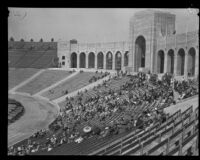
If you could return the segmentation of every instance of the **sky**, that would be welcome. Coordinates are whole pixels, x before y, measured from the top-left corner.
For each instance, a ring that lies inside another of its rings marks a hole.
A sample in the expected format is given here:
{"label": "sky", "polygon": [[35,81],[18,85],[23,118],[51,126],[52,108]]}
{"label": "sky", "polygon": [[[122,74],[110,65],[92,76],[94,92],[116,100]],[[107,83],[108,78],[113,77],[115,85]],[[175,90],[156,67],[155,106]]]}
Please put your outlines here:
{"label": "sky", "polygon": [[[128,41],[129,36],[129,21],[132,16],[138,11],[145,10],[145,8],[135,9],[133,8],[129,9],[111,8],[113,9],[92,8],[94,9],[80,8],[17,8],[9,8],[10,13],[8,19],[8,37],[14,37],[15,41],[19,41],[22,37],[26,41],[30,41],[31,37],[35,41],[39,41],[42,37],[44,41],[50,41],[52,37],[56,41],[60,40],[64,41],[68,41],[72,39],[76,39],[80,43],[110,42],[119,41]],[[166,11],[176,15],[176,33],[186,32],[188,27],[188,31],[193,31],[199,29],[199,19],[197,15],[198,9],[158,9],[158,8],[154,10]]]}

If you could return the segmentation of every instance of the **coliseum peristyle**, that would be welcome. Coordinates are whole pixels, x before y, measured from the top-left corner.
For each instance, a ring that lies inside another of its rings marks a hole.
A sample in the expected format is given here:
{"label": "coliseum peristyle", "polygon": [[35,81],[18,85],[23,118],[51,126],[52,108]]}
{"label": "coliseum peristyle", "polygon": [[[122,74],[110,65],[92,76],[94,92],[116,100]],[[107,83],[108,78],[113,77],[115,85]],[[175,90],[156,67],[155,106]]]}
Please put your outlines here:
{"label": "coliseum peristyle", "polygon": [[176,76],[197,76],[199,68],[198,69],[199,47],[198,34],[199,30],[180,34],[176,34],[175,28],[176,16],[173,14],[166,12],[148,10],[146,11],[138,12],[130,19],[129,34],[129,40],[127,41],[103,43],[79,43],[75,40],[69,41],[59,41],[57,46],[58,50],[57,54],[58,54],[60,65],[65,68],[83,68],[92,69],[90,68],[108,70],[119,70],[136,72],[139,70],[147,70],[153,73],[158,73],[158,74],[167,72],[172,73]]}

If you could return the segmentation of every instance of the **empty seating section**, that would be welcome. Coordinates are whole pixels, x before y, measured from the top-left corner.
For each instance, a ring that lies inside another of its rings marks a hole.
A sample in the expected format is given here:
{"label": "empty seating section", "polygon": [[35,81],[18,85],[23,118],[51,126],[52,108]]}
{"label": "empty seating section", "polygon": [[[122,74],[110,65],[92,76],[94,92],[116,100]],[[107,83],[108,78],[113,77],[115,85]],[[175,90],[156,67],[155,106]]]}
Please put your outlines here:
{"label": "empty seating section", "polygon": [[26,53],[27,55],[27,51],[22,50],[18,51],[16,50],[14,51],[8,51],[8,55],[9,67],[15,67],[15,65],[21,58],[25,56]]}
{"label": "empty seating section", "polygon": [[74,76],[62,83],[50,90],[42,94],[42,96],[52,99],[55,99],[60,97],[66,94],[65,93],[67,90],[68,92],[69,93],[75,91],[89,84],[89,80],[94,76],[99,76],[97,75],[101,73],[98,73],[98,74],[91,72],[82,72],[84,73],[80,73]]}
{"label": "empty seating section", "polygon": [[31,64],[30,65],[29,67],[32,68],[51,68],[55,66],[53,63],[54,58],[55,58],[57,57],[56,52],[57,51],[51,50],[47,51],[45,51],[41,57]]}
{"label": "empty seating section", "polygon": [[[93,152],[93,154],[98,155],[167,155],[178,155],[181,149],[183,155],[185,155],[188,148],[192,146],[195,147],[197,141],[198,127],[197,129],[198,123],[198,118],[194,116],[196,111],[194,113],[191,106],[181,114],[180,110],[173,114],[174,115],[169,116],[166,122],[162,124],[156,124],[150,128],[146,131],[138,131],[134,132],[128,136],[124,136],[127,138],[122,138],[122,140],[118,140],[114,143],[108,147],[104,147],[96,152]],[[182,147],[179,146],[182,145]]]}
{"label": "empty seating section", "polygon": [[43,51],[30,51],[22,57],[15,65],[16,68],[31,68],[30,65],[41,57],[44,53]]}
{"label": "empty seating section", "polygon": [[39,71],[39,69],[30,68],[22,69],[24,68],[20,68],[12,69],[14,68],[9,68],[8,75],[8,88],[10,89],[14,87],[19,84],[25,80],[29,78],[33,75]]}
{"label": "empty seating section", "polygon": [[17,91],[33,94],[34,94],[46,88],[60,80],[61,80],[71,74],[67,71],[57,70],[46,70],[40,74],[29,82],[23,86],[17,89]]}
{"label": "empty seating section", "polygon": [[53,61],[57,56],[57,43],[55,42],[9,42],[8,45],[8,49],[9,49],[8,53],[9,57],[9,67],[20,68],[46,68],[58,66],[56,65],[58,64],[54,64]]}

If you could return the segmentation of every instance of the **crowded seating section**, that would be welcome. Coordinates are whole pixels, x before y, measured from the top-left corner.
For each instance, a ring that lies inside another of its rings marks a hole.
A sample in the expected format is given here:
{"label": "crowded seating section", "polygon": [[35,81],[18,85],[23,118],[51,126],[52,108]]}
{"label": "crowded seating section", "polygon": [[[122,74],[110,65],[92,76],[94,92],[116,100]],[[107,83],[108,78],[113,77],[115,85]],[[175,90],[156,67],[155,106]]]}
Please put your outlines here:
{"label": "crowded seating section", "polygon": [[[111,77],[100,85],[96,86],[91,90],[86,90],[83,92],[79,92],[77,96],[68,98],[60,104],[60,115],[49,125],[49,129],[45,130],[40,130],[31,137],[13,146],[9,147],[8,154],[13,155],[42,154],[90,154],[92,153],[102,155],[113,155],[117,154],[122,155],[141,154],[139,155],[164,154],[174,154],[180,151],[180,143],[186,143],[191,136],[197,137],[198,127],[180,142],[176,140],[176,145],[172,142],[174,138],[181,134],[184,136],[186,135],[186,130],[192,126],[196,126],[198,119],[197,111],[193,111],[192,106],[181,114],[180,110],[172,115],[166,114],[163,109],[177,103],[174,98],[174,92],[178,92],[180,96],[179,100],[193,96],[198,94],[198,84],[193,80],[189,80],[175,81],[172,75],[166,73],[160,81],[155,75],[146,76],[148,75],[140,72],[135,75],[128,75],[122,72],[113,77]],[[158,149],[163,145],[174,145],[174,147],[167,147],[161,153],[157,153]],[[184,154],[192,154],[195,152],[190,149],[190,153],[185,151]],[[167,140],[164,138],[169,131],[170,133]],[[95,78],[90,78],[91,82]],[[154,145],[149,145],[154,141]],[[108,147],[106,145],[114,143]]]}

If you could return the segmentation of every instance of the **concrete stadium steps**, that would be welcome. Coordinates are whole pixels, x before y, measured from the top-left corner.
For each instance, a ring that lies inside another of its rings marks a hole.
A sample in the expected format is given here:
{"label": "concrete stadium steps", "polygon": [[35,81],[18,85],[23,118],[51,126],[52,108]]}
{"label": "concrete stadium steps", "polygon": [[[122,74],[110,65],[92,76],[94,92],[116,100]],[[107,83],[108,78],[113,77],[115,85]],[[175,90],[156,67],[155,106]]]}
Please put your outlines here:
{"label": "concrete stadium steps", "polygon": [[39,71],[40,71],[39,69],[29,68],[23,69],[25,68],[9,68],[8,75],[8,88],[9,90],[14,87],[21,83],[22,82],[26,80]]}
{"label": "concrete stadium steps", "polygon": [[33,63],[31,64],[30,65],[31,68],[47,68],[54,67],[53,64],[54,57],[55,58],[57,57],[56,52],[56,50],[48,50],[43,52],[45,53],[38,59]]}
{"label": "concrete stadium steps", "polygon": [[16,50],[12,51],[8,51],[8,57],[9,65],[8,63],[9,67],[14,67],[15,68],[16,67],[16,63],[19,63],[17,62],[21,60],[19,59],[22,59],[27,53],[27,51],[25,50],[21,50],[17,51],[19,50]]}
{"label": "concrete stadium steps", "polygon": [[96,76],[100,74],[100,73],[97,74],[93,72],[82,72],[84,73],[80,73],[68,79],[64,82],[63,82],[52,89],[51,89],[53,92],[53,94],[52,94],[48,91],[44,93],[43,92],[43,96],[48,98],[52,100],[56,99],[63,96],[65,91],[68,90],[68,93],[70,93],[79,89],[90,84],[89,81],[92,77],[96,75]]}
{"label": "concrete stadium steps", "polygon": [[123,112],[119,113],[116,113],[112,116],[107,118],[105,122],[105,124],[106,126],[110,124],[112,121],[116,121],[120,119],[124,114]]}
{"label": "concrete stadium steps", "polygon": [[120,89],[120,85],[121,86],[126,83],[129,79],[128,77],[122,77],[121,79],[117,80],[112,80],[111,84],[110,84],[109,88],[114,89]]}
{"label": "concrete stadium steps", "polygon": [[26,54],[21,58],[20,59],[15,65],[16,68],[30,68],[30,65],[35,61],[41,57],[44,53],[43,51],[28,51],[27,54]]}
{"label": "concrete stadium steps", "polygon": [[116,79],[118,80],[112,79],[111,80],[108,84],[108,87],[104,87],[104,86],[99,89],[99,90],[104,91],[108,91],[110,89],[116,89],[114,90],[120,89],[120,85],[121,86],[124,84],[126,84],[124,83],[130,79],[127,77],[123,77],[120,79]]}
{"label": "concrete stadium steps", "polygon": [[[8,51],[8,53],[9,67],[20,68],[50,68],[55,66],[55,64],[53,64],[53,60],[56,56],[57,58],[57,50],[53,48],[49,49],[49,44],[35,43],[34,41],[34,47],[36,47],[32,50],[30,50],[31,45],[32,46],[31,42],[29,43],[25,43],[23,44],[23,48],[19,49],[13,49]],[[23,43],[19,43],[20,45]],[[16,45],[18,44],[17,42]],[[47,49],[42,49],[45,48]],[[17,48],[19,48],[18,46]]]}
{"label": "concrete stadium steps", "polygon": [[66,77],[70,75],[71,74],[67,71],[59,70],[46,70],[40,74],[29,82],[16,90],[16,91],[21,92],[29,93],[30,94],[34,94],[50,86],[58,81],[59,81]]}

